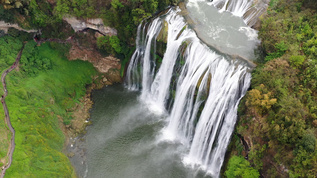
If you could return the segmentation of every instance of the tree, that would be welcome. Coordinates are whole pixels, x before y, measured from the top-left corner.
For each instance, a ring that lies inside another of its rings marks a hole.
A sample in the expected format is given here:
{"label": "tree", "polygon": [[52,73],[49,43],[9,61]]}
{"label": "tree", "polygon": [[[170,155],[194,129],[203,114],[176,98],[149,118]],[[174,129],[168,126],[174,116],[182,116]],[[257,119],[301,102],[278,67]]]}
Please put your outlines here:
{"label": "tree", "polygon": [[246,178],[258,178],[260,175],[258,171],[250,166],[250,163],[242,157],[240,156],[232,156],[229,161],[228,165],[228,169],[225,172],[225,176],[229,178],[235,178],[239,177]]}
{"label": "tree", "polygon": [[259,88],[260,89],[252,89],[252,90],[248,92],[246,103],[246,106],[251,108],[254,109],[257,114],[261,115],[268,112],[271,107],[277,102],[277,100],[276,98],[272,98],[271,93],[271,92],[264,93],[263,91],[266,90],[264,85],[262,83]]}
{"label": "tree", "polygon": [[299,68],[301,65],[302,67],[302,65],[305,60],[305,56],[301,55],[294,55],[296,56],[292,56],[291,55],[290,60],[291,66],[292,64],[295,68]]}
{"label": "tree", "polygon": [[119,38],[116,36],[102,36],[97,39],[97,45],[99,49],[103,50],[112,55],[115,55],[121,53],[121,47]]}

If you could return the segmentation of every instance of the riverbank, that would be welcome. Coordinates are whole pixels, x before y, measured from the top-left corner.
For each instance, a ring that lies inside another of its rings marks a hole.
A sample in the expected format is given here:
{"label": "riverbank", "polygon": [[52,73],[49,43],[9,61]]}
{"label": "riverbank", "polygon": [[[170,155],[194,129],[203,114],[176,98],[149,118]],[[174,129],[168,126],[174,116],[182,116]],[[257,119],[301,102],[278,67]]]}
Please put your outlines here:
{"label": "riverbank", "polygon": [[102,80],[95,79],[97,80],[91,84],[87,88],[86,93],[84,97],[80,99],[80,103],[76,104],[76,105],[72,110],[72,114],[73,118],[70,124],[68,125],[63,124],[59,118],[59,124],[65,136],[65,141],[64,145],[63,152],[69,159],[71,162],[77,177],[81,177],[84,174],[83,171],[85,168],[82,170],[78,168],[81,166],[85,166],[86,160],[86,151],[82,145],[83,139],[86,135],[87,131],[87,127],[95,122],[91,119],[91,110],[94,104],[93,100],[92,95],[94,91],[98,90],[113,84],[107,82],[107,86]]}
{"label": "riverbank", "polygon": [[[83,96],[75,106],[66,111],[71,115],[73,119],[68,123],[64,124],[62,118],[59,118],[60,127],[66,137],[65,145],[64,149],[71,144],[70,141],[71,140],[79,135],[84,133],[86,126],[91,123],[90,118],[90,110],[93,104],[91,97],[92,90],[100,89],[106,86],[111,85],[115,83],[120,83],[122,80],[120,73],[121,67],[120,60],[112,56],[108,56],[106,57],[99,52],[96,48],[97,39],[96,34],[99,33],[93,30],[89,30],[88,32],[79,36],[70,44],[71,46],[68,52],[66,52],[67,59],[71,61],[78,60],[87,61],[92,64],[98,73],[98,74],[92,77],[92,83],[86,86],[86,91],[85,96]],[[71,155],[71,153],[64,152],[68,155]]]}
{"label": "riverbank", "polygon": [[90,111],[93,105],[92,96],[91,97],[93,90],[97,90],[110,85],[114,84],[107,80],[106,81],[104,75],[100,74],[94,77],[93,78],[93,82],[86,87],[86,94],[80,100],[79,98],[79,103],[76,103],[75,106],[67,111],[68,112],[72,115],[73,119],[68,123],[70,124],[65,125],[62,118],[59,118],[59,125],[63,132],[65,136],[65,141],[63,151],[69,158],[73,153],[67,151],[67,147],[68,147],[73,144],[74,137],[75,138],[86,133],[86,127],[90,125],[92,122],[90,119]]}

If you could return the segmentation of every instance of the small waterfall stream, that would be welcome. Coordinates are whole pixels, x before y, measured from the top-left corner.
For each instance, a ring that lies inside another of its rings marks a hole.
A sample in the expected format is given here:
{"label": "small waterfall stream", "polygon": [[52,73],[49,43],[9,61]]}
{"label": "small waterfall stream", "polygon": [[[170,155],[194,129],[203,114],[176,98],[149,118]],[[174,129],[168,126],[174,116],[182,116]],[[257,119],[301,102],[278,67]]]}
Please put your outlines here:
{"label": "small waterfall stream", "polygon": [[[184,156],[183,163],[192,167],[201,169],[213,176],[218,177],[224,158],[227,147],[237,119],[237,108],[240,100],[246,92],[249,86],[251,77],[249,67],[242,61],[219,54],[208,47],[198,38],[194,30],[188,27],[184,18],[179,14],[180,9],[176,8],[171,10],[166,14],[156,18],[149,22],[143,22],[138,28],[137,46],[129,64],[126,77],[126,87],[132,90],[141,90],[141,94],[140,98],[149,108],[154,113],[167,115],[167,124],[162,131],[163,139],[182,143],[189,149],[188,154]],[[155,55],[157,36],[164,30],[163,25],[168,25],[167,36],[167,47],[161,64]],[[234,4],[240,7],[246,9],[248,5],[242,4]],[[214,5],[220,1],[214,1]],[[235,11],[246,11],[239,9]],[[169,108],[169,103],[173,104]]]}

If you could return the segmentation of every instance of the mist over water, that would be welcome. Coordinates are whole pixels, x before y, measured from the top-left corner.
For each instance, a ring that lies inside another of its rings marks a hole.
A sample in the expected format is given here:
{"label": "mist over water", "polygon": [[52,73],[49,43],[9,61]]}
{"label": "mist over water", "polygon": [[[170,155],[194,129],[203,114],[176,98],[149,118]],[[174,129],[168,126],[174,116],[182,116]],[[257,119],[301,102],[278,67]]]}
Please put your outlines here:
{"label": "mist over water", "polygon": [[[188,152],[187,148],[179,143],[166,141],[161,140],[160,133],[165,124],[166,117],[154,114],[144,104],[139,98],[139,92],[132,92],[126,89],[121,85],[117,85],[94,91],[93,96],[94,106],[91,112],[92,125],[88,127],[87,134],[81,138],[82,142],[78,141],[73,147],[81,147],[85,149],[85,159],[76,166],[77,172],[80,177],[96,177],[123,178],[127,177],[132,178],[154,178],[171,177],[175,178],[207,177],[203,171],[188,169],[182,162],[182,155]],[[75,155],[71,160],[76,161]]]}

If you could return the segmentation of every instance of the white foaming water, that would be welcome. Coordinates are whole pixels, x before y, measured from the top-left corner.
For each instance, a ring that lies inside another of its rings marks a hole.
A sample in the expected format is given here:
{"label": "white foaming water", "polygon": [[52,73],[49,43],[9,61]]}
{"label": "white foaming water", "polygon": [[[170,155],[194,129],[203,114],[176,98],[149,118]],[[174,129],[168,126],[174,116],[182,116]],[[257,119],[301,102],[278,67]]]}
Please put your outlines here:
{"label": "white foaming water", "polygon": [[[127,87],[131,90],[138,90],[140,86],[139,85],[141,80],[142,84],[143,90],[148,91],[150,87],[149,84],[152,82],[153,78],[154,72],[151,67],[155,52],[153,55],[150,50],[152,45],[156,46],[155,45],[155,40],[159,33],[158,33],[161,29],[161,22],[159,19],[155,19],[149,26],[146,36],[142,36],[146,34],[143,32],[141,37],[141,30],[142,26],[140,25],[139,25],[137,34],[136,45],[136,49],[130,61],[130,63],[127,70],[126,80],[128,83]],[[138,70],[133,70],[140,62],[143,63],[143,71],[141,72]],[[145,27],[144,26],[143,31],[145,31]],[[150,49],[148,50],[143,50],[145,49]],[[142,80],[141,79],[142,75],[143,76]]]}
{"label": "white foaming water", "polygon": [[[156,73],[154,81],[151,84],[151,90],[148,91],[142,90],[141,98],[145,100],[151,100],[155,102],[160,108],[165,108],[165,103],[169,96],[169,89],[175,63],[178,56],[178,50],[183,41],[188,38],[194,36],[194,34],[189,34],[188,30],[185,30],[181,33],[180,33],[186,24],[181,16],[176,15],[176,11],[171,11],[169,16],[167,16],[165,20],[167,21],[168,25],[168,31],[167,46],[166,51],[163,58],[162,63],[157,73]],[[146,49],[147,51],[152,49]]]}
{"label": "white foaming water", "polygon": [[[188,155],[184,158],[184,162],[194,167],[198,167],[213,176],[218,177],[236,120],[236,115],[238,103],[249,87],[251,76],[246,65],[238,64],[239,60],[228,59],[218,54],[210,49],[199,40],[194,31],[188,28],[183,17],[177,14],[179,9],[175,10],[171,10],[164,16],[154,19],[151,23],[143,25],[141,24],[138,29],[137,48],[131,59],[127,72],[126,85],[129,89],[142,89],[140,100],[151,105],[157,111],[165,111],[161,113],[169,113],[167,120],[168,124],[162,131],[164,137],[168,140],[177,141],[183,143],[188,149]],[[155,42],[160,30],[163,19],[168,23],[168,34],[166,51],[159,69],[155,72],[155,66],[158,65],[152,52],[155,51]],[[142,40],[144,33],[141,33],[142,26],[146,27],[148,24],[148,28],[145,40]],[[172,88],[171,84],[176,82],[176,89],[171,93]],[[173,103],[169,112],[167,105],[168,101]],[[175,95],[171,95],[174,91]],[[138,85],[142,83],[141,87]]]}
{"label": "white foaming water", "polygon": [[253,41],[257,41],[261,42],[258,40],[258,35],[257,31],[251,28],[247,27],[240,27],[239,30],[241,32],[243,32],[247,35],[248,39],[248,40]]}
{"label": "white foaming water", "polygon": [[243,16],[253,3],[253,0],[213,0],[210,4],[216,7],[220,8],[220,12],[226,11],[230,11],[233,15],[241,17]]}
{"label": "white foaming water", "polygon": [[205,2],[207,2],[208,5],[213,6],[218,8],[220,12],[228,11],[232,13],[234,15],[243,18],[245,23],[249,25],[249,26],[253,26],[256,22],[258,17],[266,10],[267,6],[267,0],[214,0],[210,2],[206,0],[189,0],[190,3]]}

